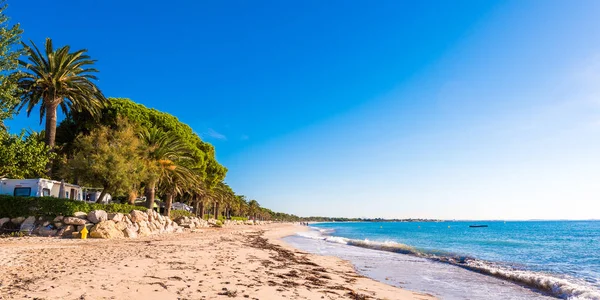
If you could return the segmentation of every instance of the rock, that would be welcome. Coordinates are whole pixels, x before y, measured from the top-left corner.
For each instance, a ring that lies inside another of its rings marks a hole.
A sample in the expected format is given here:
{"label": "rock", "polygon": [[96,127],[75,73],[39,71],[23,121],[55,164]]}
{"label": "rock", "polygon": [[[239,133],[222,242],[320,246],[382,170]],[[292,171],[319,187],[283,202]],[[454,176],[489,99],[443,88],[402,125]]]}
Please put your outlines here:
{"label": "rock", "polygon": [[102,221],[93,226],[90,231],[90,238],[99,238],[108,239],[119,238],[123,238],[124,236],[123,232],[117,229],[115,225],[115,222],[111,220]]}
{"label": "rock", "polygon": [[95,211],[90,211],[87,216],[87,219],[91,222],[95,224],[99,223],[103,221],[107,221],[108,219],[108,214],[103,210],[93,210]]}
{"label": "rock", "polygon": [[75,227],[72,225],[67,225],[61,229],[57,232],[57,236],[68,238],[70,238],[73,236],[73,232],[75,232]]}
{"label": "rock", "polygon": [[61,222],[55,222],[54,225],[55,227],[60,228],[64,226],[65,225]]}
{"label": "rock", "polygon": [[139,226],[138,233],[139,236],[142,237],[148,236],[152,234],[152,233],[148,227],[146,226]]}
{"label": "rock", "polygon": [[21,224],[20,231],[24,231],[31,232],[34,228],[36,220],[37,219],[33,216],[29,216],[28,218],[24,220]]}
{"label": "rock", "polygon": [[58,230],[57,229],[53,229],[48,227],[40,227],[39,232],[38,230],[38,235],[46,237],[54,236],[56,235]]}
{"label": "rock", "polygon": [[64,218],[63,216],[58,216],[54,218],[53,222],[62,222]]}
{"label": "rock", "polygon": [[121,213],[112,213],[108,214],[108,220],[111,220],[117,223],[123,221],[124,215]]}
{"label": "rock", "polygon": [[0,221],[0,227],[11,220],[10,218],[4,217],[6,218],[1,218]]}
{"label": "rock", "polygon": [[18,225],[19,224],[24,223],[22,222],[26,219],[23,217],[18,217],[10,219],[11,223]]}
{"label": "rock", "polygon": [[148,219],[148,215],[145,213],[141,211],[137,210],[132,210],[129,215],[129,217],[133,223],[139,223],[143,221],[147,221]]}
{"label": "rock", "polygon": [[75,212],[73,215],[74,217],[82,219],[87,219],[87,216],[88,214],[84,212],[82,212],[78,211],[80,212]]}
{"label": "rock", "polygon": [[87,220],[76,217],[65,217],[63,220],[64,223],[70,225],[83,225],[87,223]]}
{"label": "rock", "polygon": [[42,226],[45,226],[43,227],[50,225],[50,222],[48,221],[44,221],[46,222],[43,222]]}
{"label": "rock", "polygon": [[128,226],[129,225],[122,221],[118,222],[116,222],[115,225],[116,228],[121,231],[125,230]]}
{"label": "rock", "polygon": [[138,236],[137,230],[138,228],[136,226],[132,225],[127,225],[127,227],[123,230],[124,236],[130,238],[137,238]]}

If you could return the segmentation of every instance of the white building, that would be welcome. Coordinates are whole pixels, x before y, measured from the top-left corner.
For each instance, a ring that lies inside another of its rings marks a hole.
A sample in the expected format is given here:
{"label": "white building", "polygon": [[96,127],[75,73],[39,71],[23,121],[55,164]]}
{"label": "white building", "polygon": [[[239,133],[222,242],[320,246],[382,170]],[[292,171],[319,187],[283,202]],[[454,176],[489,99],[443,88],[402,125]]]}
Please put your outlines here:
{"label": "white building", "polygon": [[[0,194],[18,196],[24,196],[41,197],[46,196],[71,199],[76,200],[83,200],[82,188],[77,185],[65,183],[58,181],[40,178],[36,179],[10,179],[2,178],[0,181]],[[61,189],[61,184],[62,186],[62,192]]]}

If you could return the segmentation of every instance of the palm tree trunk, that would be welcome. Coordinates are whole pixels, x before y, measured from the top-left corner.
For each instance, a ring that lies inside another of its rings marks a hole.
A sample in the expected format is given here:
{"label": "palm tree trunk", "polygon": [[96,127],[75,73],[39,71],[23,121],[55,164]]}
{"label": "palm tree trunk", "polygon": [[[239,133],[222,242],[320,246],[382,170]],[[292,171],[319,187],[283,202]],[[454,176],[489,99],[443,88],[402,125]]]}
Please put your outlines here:
{"label": "palm tree trunk", "polygon": [[200,198],[196,196],[195,198],[194,196],[194,208],[195,216],[198,217],[199,213]]}
{"label": "palm tree trunk", "polygon": [[128,194],[128,204],[133,205],[135,204],[135,200],[137,197],[137,191],[135,190],[131,190]]}
{"label": "palm tree trunk", "polygon": [[46,143],[49,147],[51,152],[55,145],[56,130],[57,116],[57,110],[60,99],[53,99],[52,103],[46,104],[46,116],[45,133],[45,137]]}
{"label": "palm tree trunk", "polygon": [[155,182],[152,182],[145,186],[146,205],[147,208],[152,209],[154,208],[155,190]]}
{"label": "palm tree trunk", "polygon": [[213,201],[213,218],[216,219],[217,219],[217,205],[216,201]]}
{"label": "palm tree trunk", "polygon": [[107,191],[106,193],[107,187],[105,186],[99,196],[97,200],[96,199],[96,203],[102,203],[103,199],[107,193]]}
{"label": "palm tree trunk", "polygon": [[173,199],[173,195],[172,193],[168,193],[166,196],[165,206],[164,215],[165,216],[169,217],[170,216],[171,206]]}
{"label": "palm tree trunk", "polygon": [[204,200],[205,199],[201,198],[200,205],[200,218],[203,219],[204,219],[204,212],[205,208],[204,204]]}

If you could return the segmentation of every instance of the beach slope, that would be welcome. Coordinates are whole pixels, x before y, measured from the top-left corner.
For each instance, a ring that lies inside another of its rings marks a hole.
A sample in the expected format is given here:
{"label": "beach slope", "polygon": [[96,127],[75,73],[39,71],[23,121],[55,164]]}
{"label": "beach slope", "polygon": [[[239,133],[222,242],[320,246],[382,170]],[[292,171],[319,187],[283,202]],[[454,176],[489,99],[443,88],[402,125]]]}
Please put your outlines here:
{"label": "beach slope", "polygon": [[236,298],[259,299],[434,299],[430,296],[400,289],[370,279],[357,274],[350,263],[334,257],[327,257],[304,253],[288,246],[278,238],[303,230],[301,226],[282,224],[264,226],[239,226],[217,229],[206,229],[189,233],[156,236],[133,240],[65,240],[33,237],[0,239],[0,299],[203,299]]}

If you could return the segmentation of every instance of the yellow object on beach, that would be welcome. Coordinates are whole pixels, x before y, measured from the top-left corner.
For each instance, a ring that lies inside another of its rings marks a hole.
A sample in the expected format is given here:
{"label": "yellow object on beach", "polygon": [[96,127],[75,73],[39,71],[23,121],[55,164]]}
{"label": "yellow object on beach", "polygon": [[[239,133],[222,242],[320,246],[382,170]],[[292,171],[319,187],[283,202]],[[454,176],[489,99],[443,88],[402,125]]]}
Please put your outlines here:
{"label": "yellow object on beach", "polygon": [[84,224],[84,228],[81,230],[80,234],[81,232],[81,239],[87,239],[87,237],[88,231],[86,226]]}

